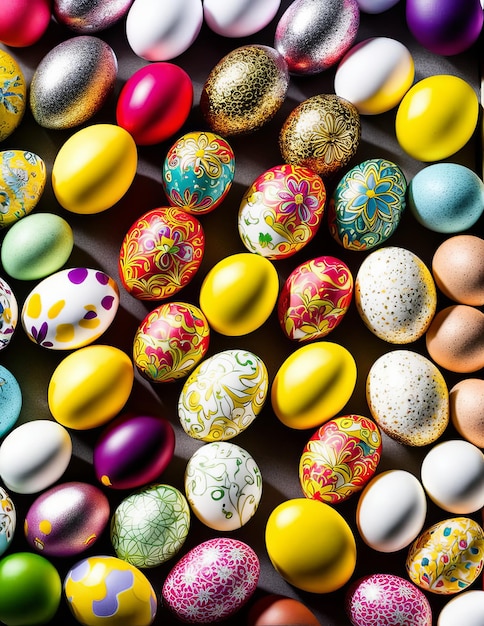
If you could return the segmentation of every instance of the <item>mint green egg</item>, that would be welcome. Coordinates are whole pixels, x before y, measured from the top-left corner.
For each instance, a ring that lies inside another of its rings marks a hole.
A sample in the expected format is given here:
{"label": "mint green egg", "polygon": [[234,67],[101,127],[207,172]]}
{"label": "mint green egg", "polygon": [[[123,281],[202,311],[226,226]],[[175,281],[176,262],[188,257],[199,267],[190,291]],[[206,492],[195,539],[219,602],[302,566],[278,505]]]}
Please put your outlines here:
{"label": "mint green egg", "polygon": [[72,229],[65,219],[55,214],[47,213],[31,213],[12,225],[6,234],[0,252],[0,258],[3,268],[8,275],[19,280],[37,280],[45,277],[59,270],[67,261],[73,249],[74,241]]}

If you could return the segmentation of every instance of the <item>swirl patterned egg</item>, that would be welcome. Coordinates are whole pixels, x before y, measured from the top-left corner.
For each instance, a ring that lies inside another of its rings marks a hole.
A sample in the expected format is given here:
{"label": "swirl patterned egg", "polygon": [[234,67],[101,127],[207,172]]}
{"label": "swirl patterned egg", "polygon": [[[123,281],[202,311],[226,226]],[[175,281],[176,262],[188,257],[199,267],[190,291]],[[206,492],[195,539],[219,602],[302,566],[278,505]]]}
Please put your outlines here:
{"label": "swirl patterned egg", "polygon": [[0,103],[0,141],[2,141],[11,135],[19,126],[24,116],[26,105],[27,85],[22,71],[16,60],[6,51],[0,49],[0,92],[2,96]]}

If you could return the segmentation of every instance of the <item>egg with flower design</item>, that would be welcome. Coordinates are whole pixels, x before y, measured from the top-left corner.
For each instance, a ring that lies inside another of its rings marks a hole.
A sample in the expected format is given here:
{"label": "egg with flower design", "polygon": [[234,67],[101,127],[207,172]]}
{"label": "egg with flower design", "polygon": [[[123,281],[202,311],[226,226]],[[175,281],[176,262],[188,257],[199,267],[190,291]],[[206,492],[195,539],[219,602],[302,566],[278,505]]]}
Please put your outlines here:
{"label": "egg with flower design", "polygon": [[23,118],[26,106],[26,101],[27,85],[22,71],[18,63],[9,53],[4,50],[0,50],[0,141],[2,141],[11,135],[17,128],[20,124]]}
{"label": "egg with flower design", "polygon": [[7,282],[0,277],[0,350],[4,349],[10,342],[15,331],[18,321],[18,304],[16,296]]}

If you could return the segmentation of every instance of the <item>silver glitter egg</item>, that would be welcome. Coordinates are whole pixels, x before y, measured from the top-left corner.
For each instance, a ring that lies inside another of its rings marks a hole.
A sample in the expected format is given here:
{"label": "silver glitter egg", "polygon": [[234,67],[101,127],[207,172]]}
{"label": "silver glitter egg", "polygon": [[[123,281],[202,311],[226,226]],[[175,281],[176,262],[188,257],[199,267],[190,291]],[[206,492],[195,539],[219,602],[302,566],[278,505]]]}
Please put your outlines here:
{"label": "silver glitter egg", "polygon": [[57,21],[79,34],[91,34],[109,28],[121,19],[127,12],[134,0],[54,0],[53,7],[53,12]]}
{"label": "silver glitter egg", "polygon": [[30,87],[30,106],[34,118],[40,126],[51,129],[67,129],[80,125],[96,114],[103,106],[114,88],[117,76],[118,66],[116,55],[109,45],[97,37],[85,35],[71,38],[57,45],[42,59],[34,73]]}
{"label": "silver glitter egg", "polygon": [[274,47],[286,59],[290,74],[315,74],[325,70],[337,63],[348,50],[356,39],[360,21],[360,12],[357,0],[295,0],[286,10],[280,19],[276,27]]}

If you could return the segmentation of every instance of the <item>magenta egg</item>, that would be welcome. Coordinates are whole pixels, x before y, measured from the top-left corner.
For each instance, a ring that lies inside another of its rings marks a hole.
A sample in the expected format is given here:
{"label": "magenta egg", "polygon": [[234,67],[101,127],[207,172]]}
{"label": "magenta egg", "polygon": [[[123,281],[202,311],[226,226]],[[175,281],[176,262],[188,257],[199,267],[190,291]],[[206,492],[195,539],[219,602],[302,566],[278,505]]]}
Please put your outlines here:
{"label": "magenta egg", "polygon": [[175,435],[172,425],[167,419],[151,415],[144,415],[124,414],[110,423],[101,434],[94,448],[93,455],[93,464],[96,477],[104,486],[116,489],[133,489],[154,481],[162,474],[172,459],[175,446]]}

